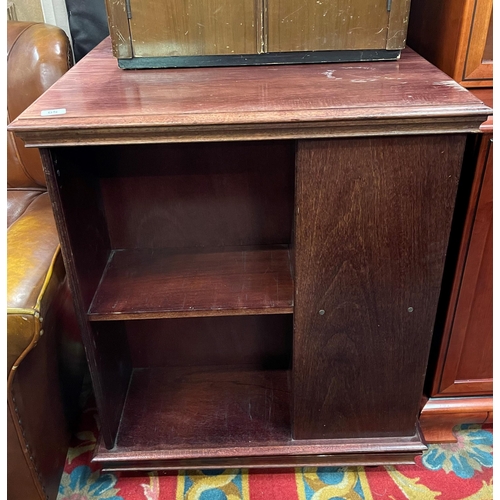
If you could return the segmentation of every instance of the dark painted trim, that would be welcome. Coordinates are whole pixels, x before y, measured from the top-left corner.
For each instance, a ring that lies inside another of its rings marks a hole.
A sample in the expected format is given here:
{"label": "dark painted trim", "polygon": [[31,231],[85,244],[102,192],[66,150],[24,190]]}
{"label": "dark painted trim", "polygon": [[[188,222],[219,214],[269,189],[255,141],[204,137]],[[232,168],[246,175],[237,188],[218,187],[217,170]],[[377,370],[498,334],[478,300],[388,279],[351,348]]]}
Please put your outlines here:
{"label": "dark painted trim", "polygon": [[288,64],[324,63],[341,62],[382,61],[398,60],[402,50],[349,50],[347,51],[328,51],[306,52],[274,53],[261,54],[233,55],[183,56],[159,57],[136,57],[129,59],[118,59],[118,66],[123,69],[148,69],[229,66],[269,65]]}

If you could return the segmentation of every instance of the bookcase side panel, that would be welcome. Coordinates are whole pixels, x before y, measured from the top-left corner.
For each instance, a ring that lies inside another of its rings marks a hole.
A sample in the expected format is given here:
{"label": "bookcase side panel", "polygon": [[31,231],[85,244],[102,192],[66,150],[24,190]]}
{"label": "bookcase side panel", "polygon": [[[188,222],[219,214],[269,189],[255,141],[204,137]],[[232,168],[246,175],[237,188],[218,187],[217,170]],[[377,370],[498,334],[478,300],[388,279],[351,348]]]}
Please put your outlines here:
{"label": "bookcase side panel", "polygon": [[429,136],[303,141],[299,142],[297,160],[297,194],[295,284],[293,383],[294,387],[293,434],[295,439],[358,438],[414,435],[441,283],[448,239],[465,144],[466,135]]}
{"label": "bookcase side panel", "polygon": [[86,167],[93,162],[92,157],[87,156],[85,148],[77,150],[52,148],[41,150],[43,164],[56,221],[62,252],[88,362],[100,419],[100,431],[107,447],[113,446],[130,377],[131,365],[125,330],[118,325],[90,325],[87,315],[87,311],[109,257],[110,249],[109,239],[101,201],[98,182]]}

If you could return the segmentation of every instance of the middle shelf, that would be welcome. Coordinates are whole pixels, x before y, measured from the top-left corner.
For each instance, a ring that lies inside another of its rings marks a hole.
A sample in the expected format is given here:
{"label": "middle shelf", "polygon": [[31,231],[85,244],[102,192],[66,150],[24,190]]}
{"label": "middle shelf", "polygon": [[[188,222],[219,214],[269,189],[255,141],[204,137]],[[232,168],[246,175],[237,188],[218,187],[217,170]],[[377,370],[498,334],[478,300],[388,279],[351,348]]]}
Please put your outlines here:
{"label": "middle shelf", "polygon": [[275,245],[262,247],[239,247],[189,250],[183,249],[133,249],[113,250],[89,309],[88,316],[90,321],[189,317],[273,314],[291,314],[293,310],[293,283],[288,245]]}

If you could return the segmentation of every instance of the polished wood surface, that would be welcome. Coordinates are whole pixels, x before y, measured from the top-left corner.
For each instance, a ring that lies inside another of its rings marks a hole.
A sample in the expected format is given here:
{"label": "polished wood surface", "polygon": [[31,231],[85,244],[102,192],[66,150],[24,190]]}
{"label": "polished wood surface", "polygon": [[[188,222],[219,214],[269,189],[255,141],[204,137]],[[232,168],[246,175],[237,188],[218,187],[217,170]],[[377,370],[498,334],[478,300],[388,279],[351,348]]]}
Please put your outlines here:
{"label": "polished wood surface", "polygon": [[412,435],[421,395],[440,289],[446,250],[465,144],[465,136],[451,136],[301,141],[298,146],[297,169],[297,197],[294,329],[294,423],[294,439],[316,439],[392,435]]}
{"label": "polished wood surface", "polygon": [[493,168],[492,137],[486,133],[481,142],[480,154],[473,182],[464,230],[460,244],[460,251],[454,285],[454,293],[451,298],[435,377],[431,396],[448,396],[464,394],[477,395],[493,393],[493,230]]}
{"label": "polished wood surface", "polygon": [[132,39],[134,57],[180,56],[222,54],[241,54],[256,53],[260,42],[261,34],[257,32],[256,22],[258,1],[252,0],[228,0],[182,1],[159,2],[155,0],[130,0],[131,17],[130,22],[130,31]]}
{"label": "polished wood surface", "polygon": [[484,58],[488,38],[488,30],[492,15],[493,0],[413,0],[410,11],[407,45],[416,51],[464,86],[469,88],[480,87],[491,87],[493,83],[493,62]]}
{"label": "polished wood surface", "polygon": [[[64,76],[43,96],[9,126],[30,145],[66,145],[169,142],[325,137],[391,134],[426,134],[463,131],[477,131],[479,125],[491,111],[473,96],[411,50],[405,51],[400,61],[353,64],[328,64],[270,67],[206,68],[195,69],[124,71],[119,69],[111,53],[110,40],[106,39]],[[41,112],[48,109],[66,109],[66,114],[42,117]]]}
{"label": "polished wood surface", "polygon": [[178,252],[150,249],[113,251],[89,310],[89,319],[93,321],[132,319],[264,314],[289,314],[293,312],[293,284],[287,247],[267,248],[254,249],[189,251]]}
{"label": "polished wood surface", "polygon": [[228,448],[228,455],[234,454],[233,448],[251,443],[257,446],[277,444],[290,439],[290,405],[289,372],[285,370],[234,371],[221,369],[184,368],[176,370],[144,368],[134,370],[131,381],[116,445],[122,451],[161,449],[165,451],[171,451],[173,456],[184,454],[194,456],[204,447]]}
{"label": "polished wood surface", "polygon": [[141,461],[123,463],[106,461],[101,463],[99,455],[94,460],[101,465],[101,472],[118,471],[149,471],[153,470],[206,469],[241,468],[280,468],[285,472],[284,468],[301,467],[317,467],[334,466],[345,467],[368,466],[381,466],[399,464],[415,465],[415,458],[419,453],[363,453],[323,454],[295,456],[249,457],[227,458],[211,458],[167,460]]}

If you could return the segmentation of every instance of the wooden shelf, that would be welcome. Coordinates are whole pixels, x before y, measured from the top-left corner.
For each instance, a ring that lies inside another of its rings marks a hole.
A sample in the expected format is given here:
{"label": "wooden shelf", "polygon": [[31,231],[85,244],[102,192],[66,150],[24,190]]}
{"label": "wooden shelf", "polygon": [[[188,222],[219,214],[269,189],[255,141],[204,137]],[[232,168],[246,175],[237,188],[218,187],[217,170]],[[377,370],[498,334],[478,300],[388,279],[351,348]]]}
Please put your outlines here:
{"label": "wooden shelf", "polygon": [[146,368],[133,370],[114,450],[133,452],[158,449],[165,450],[174,455],[193,449],[207,447],[229,447],[281,443],[291,440],[289,370],[239,370],[229,367],[197,367],[190,369]]}
{"label": "wooden shelf", "polygon": [[160,318],[268,314],[288,314],[293,312],[293,283],[290,267],[289,251],[287,246],[187,251],[175,251],[167,249],[113,250],[88,312],[90,321]]}
{"label": "wooden shelf", "polygon": [[[278,455],[277,465],[307,464],[322,463],[321,459],[310,456],[327,454],[326,463],[348,464],[350,454],[354,463],[413,463],[414,455],[425,449],[418,435],[395,438],[316,440],[293,440],[291,432],[290,370],[247,370],[240,368],[219,366],[186,368],[140,368],[133,371],[114,448],[108,450],[100,442],[92,460],[106,470],[150,469],[153,462],[158,469],[201,467],[224,467],[236,464],[233,460],[244,457],[249,466],[270,465],[269,455]],[[386,453],[387,457],[379,456],[380,451]],[[349,456],[334,457],[340,453]]]}
{"label": "wooden shelf", "polygon": [[338,464],[343,465],[368,464],[413,463],[415,455],[425,449],[419,434],[403,437],[321,440],[293,440],[291,432],[291,374],[289,370],[247,370],[240,368],[218,366],[186,368],[141,368],[133,371],[114,448],[108,450],[100,440],[92,461],[105,470],[150,470],[153,464],[156,469],[233,467],[243,463],[247,466],[293,466]]}

